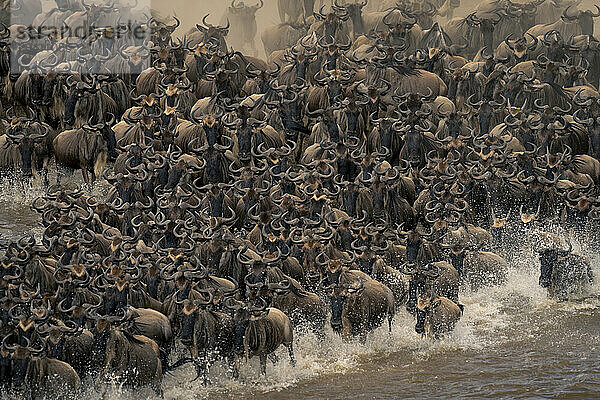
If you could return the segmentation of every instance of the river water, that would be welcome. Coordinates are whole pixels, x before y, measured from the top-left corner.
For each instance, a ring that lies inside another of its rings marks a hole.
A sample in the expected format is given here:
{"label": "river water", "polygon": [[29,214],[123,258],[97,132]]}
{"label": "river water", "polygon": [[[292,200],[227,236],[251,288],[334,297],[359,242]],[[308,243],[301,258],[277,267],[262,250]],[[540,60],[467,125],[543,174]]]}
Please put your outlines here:
{"label": "river water", "polygon": [[[514,259],[508,281],[503,286],[484,289],[474,293],[461,291],[461,301],[465,306],[465,312],[453,333],[439,341],[422,338],[414,332],[414,319],[402,310],[397,313],[391,334],[383,327],[371,334],[365,345],[354,342],[346,342],[328,330],[325,341],[321,342],[312,334],[296,334],[294,343],[297,365],[294,369],[289,365],[286,349],[278,350],[279,360],[275,365],[268,361],[266,377],[260,375],[257,358],[242,364],[239,381],[231,380],[222,365],[215,365],[211,371],[211,385],[205,388],[192,380],[195,375],[192,368],[184,367],[165,379],[163,386],[166,399],[227,399],[231,398],[312,399],[483,398],[600,398],[600,285],[596,283],[583,298],[562,302],[548,298],[545,290],[538,286],[539,264],[528,244]],[[30,232],[40,235],[39,217],[29,207],[32,200],[44,192],[37,184],[23,190],[20,184],[4,184],[0,201],[0,241]],[[154,398],[154,393],[148,389],[132,391],[112,386],[104,396],[89,388],[82,399],[104,398],[128,400]],[[600,259],[592,254],[595,276],[600,276]],[[99,194],[104,190],[98,188],[93,191]]]}

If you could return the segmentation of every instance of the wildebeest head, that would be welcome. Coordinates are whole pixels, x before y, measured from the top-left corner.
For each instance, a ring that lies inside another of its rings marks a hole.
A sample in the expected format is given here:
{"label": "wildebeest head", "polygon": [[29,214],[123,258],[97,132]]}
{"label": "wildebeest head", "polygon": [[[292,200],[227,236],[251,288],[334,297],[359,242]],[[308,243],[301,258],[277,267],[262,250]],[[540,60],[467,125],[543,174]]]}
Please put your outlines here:
{"label": "wildebeest head", "polygon": [[[320,261],[322,258],[322,254],[325,248],[319,240],[313,237],[306,237],[299,241],[294,237],[296,233],[294,230],[291,236],[293,242],[298,245],[302,244],[300,249],[301,253],[301,260],[299,259],[305,271],[309,286],[313,284],[317,284],[322,277],[324,263]],[[331,238],[333,234],[329,237]]]}
{"label": "wildebeest head", "polygon": [[330,324],[335,333],[340,333],[343,328],[343,322],[344,306],[348,299],[358,294],[364,290],[362,282],[356,282],[349,285],[335,285],[330,292],[331,316]]}
{"label": "wildebeest head", "polygon": [[162,133],[163,143],[167,146],[170,144],[172,144],[173,138],[172,132],[174,132],[176,127],[177,121],[177,105],[173,107],[167,105],[160,117],[160,129]]}
{"label": "wildebeest head", "polygon": [[520,37],[513,41],[511,41],[512,33],[507,37],[504,42],[511,51],[512,52],[516,62],[526,61],[528,51],[532,52],[536,49],[538,45],[538,38],[526,33],[532,38],[532,43],[528,44],[525,36]]}
{"label": "wildebeest head", "polygon": [[171,25],[167,25],[165,22],[160,22],[153,18],[151,18],[148,24],[151,29],[151,35],[152,42],[156,44],[160,47],[164,47],[168,46],[172,35],[174,31],[178,28],[180,24],[180,20],[174,16],[173,18],[175,22]]}
{"label": "wildebeest head", "polygon": [[332,12],[325,14],[323,13],[324,9],[324,4],[321,8],[319,12],[314,14],[317,19],[323,21],[324,32],[323,33],[325,37],[330,36],[335,38],[337,33],[341,28],[344,22],[348,20],[349,17],[348,12],[343,6],[338,5],[336,0],[332,6]]}
{"label": "wildebeest head", "polygon": [[55,92],[55,88],[58,82],[58,77],[56,73],[48,72],[44,77],[44,81],[42,87],[42,96],[41,105],[46,106],[51,106],[55,100],[55,96],[60,95]]}
{"label": "wildebeest head", "polygon": [[508,16],[518,20],[518,22],[522,31],[526,31],[532,27],[536,24],[537,14],[537,7],[541,4],[546,0],[537,0],[527,3],[514,3],[509,1],[507,6],[505,10]]}
{"label": "wildebeest head", "polygon": [[268,311],[266,302],[261,298],[257,298],[254,304],[251,303],[247,304],[237,301],[232,298],[227,298],[224,304],[227,308],[233,312],[234,340],[234,344],[233,348],[236,355],[240,356],[244,354],[246,350],[250,350],[251,344],[259,343],[266,338],[250,337],[246,337],[249,335],[260,335],[259,331],[250,332],[249,326],[255,321],[264,317]]}
{"label": "wildebeest head", "polygon": [[[189,346],[193,345],[196,338],[196,343],[198,343],[198,339],[195,335],[205,336],[209,333],[196,328],[198,322],[200,318],[206,318],[202,310],[212,303],[213,297],[212,293],[205,291],[201,291],[208,295],[208,300],[200,299],[192,301],[187,301],[185,305],[181,308],[180,315],[181,326],[180,339],[185,346]],[[204,337],[204,343],[210,338]]]}
{"label": "wildebeest head", "polygon": [[30,98],[31,102],[35,105],[40,105],[44,99],[44,83],[45,79],[43,74],[33,73],[29,73],[30,85]]}
{"label": "wildebeest head", "polygon": [[209,15],[210,14],[206,14],[202,20],[202,25],[196,24],[197,30],[201,33],[201,37],[200,42],[203,43],[210,43],[208,42],[218,43],[220,50],[227,51],[226,43],[225,42],[225,38],[229,32],[230,23],[228,19],[225,27],[218,26],[214,26],[206,22],[206,20]]}
{"label": "wildebeest head", "polygon": [[239,1],[236,5],[236,0],[232,0],[231,4],[228,8],[228,12],[235,15],[239,17],[241,21],[245,24],[249,24],[256,23],[255,19],[255,15],[258,10],[263,7],[264,3],[263,0],[259,0],[259,3],[253,6],[247,6],[243,1]]}
{"label": "wildebeest head", "polygon": [[30,98],[32,103],[36,105],[50,105],[52,102],[52,94],[45,93],[46,90],[53,89],[53,85],[47,87],[46,79],[50,82],[56,80],[56,74],[51,71],[58,63],[59,59],[55,53],[48,51],[41,51],[33,56],[29,62],[23,61],[27,54],[23,54],[17,59],[18,64],[17,68],[21,68],[25,73],[19,77],[19,81],[23,79],[28,79],[27,86],[28,93],[27,94]]}
{"label": "wildebeest head", "polygon": [[123,309],[119,310],[118,315],[110,316],[97,314],[97,310],[99,306],[95,307],[90,307],[86,310],[85,314],[88,319],[95,321],[92,331],[94,338],[92,348],[92,362],[96,365],[102,365],[106,359],[107,355],[112,360],[119,350],[116,345],[109,346],[109,339],[115,335],[118,331],[117,324],[122,324],[132,320],[134,315],[131,308]]}
{"label": "wildebeest head", "polygon": [[440,305],[440,300],[435,298],[432,293],[423,293],[418,299],[416,307],[417,319],[416,323],[415,328],[416,333],[421,334],[425,334],[425,321],[428,313]]}
{"label": "wildebeest head", "polygon": [[95,124],[91,124],[92,118],[91,116],[87,124],[81,128],[87,131],[100,133],[108,151],[108,159],[112,161],[116,160],[117,156],[116,147],[116,139],[115,134],[111,126],[115,119],[112,114],[110,120]]}
{"label": "wildebeest head", "polygon": [[2,347],[12,353],[12,379],[13,387],[18,389],[23,387],[27,382],[30,371],[30,362],[32,361],[32,357],[39,355],[43,352],[43,348],[34,348],[29,346],[29,339],[25,338],[18,339],[25,342],[25,346],[14,344],[9,344],[9,338],[14,335],[7,335],[2,342]]}
{"label": "wildebeest head", "polygon": [[577,21],[581,29],[582,34],[587,35],[593,35],[594,31],[594,22],[593,18],[600,17],[600,6],[596,5],[597,13],[592,12],[594,11],[588,10],[584,11],[578,10],[573,11],[572,8],[575,4],[571,4],[564,10],[562,16],[561,14],[561,19],[566,22],[573,22]]}
{"label": "wildebeest head", "polygon": [[353,23],[355,33],[355,37],[362,33],[366,33],[363,24],[362,9],[367,5],[368,1],[364,0],[359,3],[355,3],[345,4],[344,7]]}
{"label": "wildebeest head", "polygon": [[266,126],[266,122],[252,118],[248,118],[247,123],[245,126],[239,128],[236,134],[239,150],[238,157],[240,161],[245,164],[251,161],[253,153],[255,152],[257,144],[256,141],[255,136],[260,134],[260,131]]}
{"label": "wildebeest head", "polygon": [[94,339],[92,349],[92,354],[94,361],[97,365],[101,365],[104,361],[106,356],[107,351],[107,347],[108,341],[110,337],[112,328],[109,322],[105,319],[98,319],[95,326],[93,330]]}
{"label": "wildebeest head", "polygon": [[87,23],[90,26],[105,26],[110,25],[109,23],[112,16],[121,11],[117,7],[116,9],[113,2],[107,5],[98,5],[94,4],[88,5],[84,2],[82,2],[82,6],[86,9],[87,15]]}
{"label": "wildebeest head", "polygon": [[[64,122],[68,125],[72,125],[75,123],[76,111],[77,106],[85,97],[89,100],[93,97],[97,95],[98,91],[96,84],[95,79],[90,83],[82,81],[73,81],[71,77],[69,77],[66,82],[68,87],[67,90],[67,98],[65,104]],[[100,106],[96,103],[96,107]],[[99,121],[92,121],[96,123]]]}
{"label": "wildebeest head", "polygon": [[491,121],[495,113],[500,111],[504,106],[507,100],[501,95],[501,102],[497,102],[493,100],[485,98],[477,102],[474,101],[474,95],[471,95],[467,100],[468,105],[477,111],[479,121],[480,135],[483,135],[489,133]]}
{"label": "wildebeest head", "polygon": [[[325,106],[327,103],[332,106],[335,102],[337,98],[341,96],[344,86],[350,84],[353,76],[348,72],[335,69],[330,71],[329,70],[319,71],[314,77],[314,79],[318,84],[327,88],[327,99],[319,99],[319,106]],[[325,75],[323,78],[323,71]]]}
{"label": "wildebeest head", "polygon": [[264,298],[269,296],[266,279],[266,273],[264,264],[261,262],[255,262],[252,267],[252,271],[246,275],[244,279],[244,283],[246,288],[246,293],[249,299],[254,300],[259,297]]}
{"label": "wildebeest head", "polygon": [[485,46],[489,49],[495,48],[493,41],[494,30],[495,26],[499,23],[502,17],[497,11],[492,13],[486,13],[478,16],[476,12],[469,15],[464,19],[469,25],[474,27],[478,27],[482,37],[484,47]]}
{"label": "wildebeest head", "polygon": [[407,38],[412,28],[417,22],[417,18],[413,15],[406,11],[402,11],[396,8],[394,8],[383,17],[382,22],[389,28],[389,32],[384,32],[384,34],[388,34],[387,39],[388,42],[392,42],[398,38]]}
{"label": "wildebeest head", "polygon": [[431,264],[426,265],[422,267],[415,267],[415,264],[408,264],[403,268],[402,272],[410,277],[408,298],[406,306],[407,311],[412,314],[417,311],[417,305],[418,297],[423,293],[429,290],[431,282],[439,276],[440,272],[439,268]]}
{"label": "wildebeest head", "polygon": [[[556,30],[550,30],[544,34],[542,41],[546,49],[547,59],[561,62],[567,54],[567,48],[565,44],[564,40],[560,32]],[[538,55],[538,64],[541,57]]]}
{"label": "wildebeest head", "polygon": [[460,113],[453,112],[447,117],[448,135],[452,138],[458,138],[461,132],[463,125],[463,119]]}
{"label": "wildebeest head", "polygon": [[552,282],[552,276],[553,270],[557,262],[562,258],[567,257],[571,253],[572,249],[571,243],[569,243],[569,249],[565,250],[554,248],[549,248],[543,249],[538,252],[540,261],[540,270],[539,285],[545,288],[550,287]]}

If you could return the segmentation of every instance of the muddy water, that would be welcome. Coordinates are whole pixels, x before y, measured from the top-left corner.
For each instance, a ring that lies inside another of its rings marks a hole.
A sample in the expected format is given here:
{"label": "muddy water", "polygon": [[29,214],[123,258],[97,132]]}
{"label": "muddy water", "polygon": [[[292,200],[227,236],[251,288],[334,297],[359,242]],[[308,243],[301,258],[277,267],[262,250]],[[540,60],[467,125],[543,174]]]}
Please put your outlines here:
{"label": "muddy water", "polygon": [[[521,398],[600,398],[600,285],[592,286],[584,298],[561,303],[548,298],[545,291],[538,286],[538,264],[529,248],[524,248],[512,266],[508,281],[504,286],[485,289],[476,293],[461,292],[461,301],[465,306],[465,314],[451,335],[437,342],[422,338],[414,332],[414,320],[403,311],[398,312],[390,334],[384,326],[370,335],[365,345],[345,342],[329,330],[323,343],[311,334],[297,334],[294,343],[298,364],[295,369],[289,366],[286,350],[280,349],[276,364],[268,363],[266,378],[259,374],[258,359],[242,364],[240,380],[233,381],[221,365],[214,366],[210,376],[212,383],[207,389],[192,380],[194,376],[192,369],[184,368],[165,378],[164,387],[166,399],[203,399],[254,398],[287,399],[447,398],[486,397]],[[44,192],[37,183],[23,191],[20,184],[4,184],[0,202],[0,241],[30,232],[40,234],[39,217],[28,207],[32,200]],[[104,398],[130,400],[156,397],[149,389],[130,391],[111,386]],[[90,388],[82,398],[93,399],[103,397]],[[595,273],[600,277],[600,258],[594,257]],[[98,188],[93,191],[100,195],[103,190]]]}

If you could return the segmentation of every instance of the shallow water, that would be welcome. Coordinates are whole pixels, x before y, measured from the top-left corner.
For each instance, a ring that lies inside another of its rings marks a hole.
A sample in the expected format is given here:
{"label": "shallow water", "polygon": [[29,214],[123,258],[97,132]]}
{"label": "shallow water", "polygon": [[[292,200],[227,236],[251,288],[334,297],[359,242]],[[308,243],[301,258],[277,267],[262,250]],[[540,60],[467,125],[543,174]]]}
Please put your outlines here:
{"label": "shallow water", "polygon": [[[211,385],[205,388],[192,380],[195,375],[191,367],[185,367],[165,379],[163,387],[166,399],[225,399],[229,398],[310,399],[423,398],[467,398],[471,397],[532,398],[600,398],[600,284],[588,288],[585,298],[563,302],[549,299],[545,290],[538,286],[539,266],[529,246],[520,251],[513,264],[506,284],[472,293],[462,290],[461,301],[465,306],[465,313],[452,334],[436,342],[421,337],[414,332],[414,319],[401,309],[396,316],[391,335],[384,326],[369,336],[366,345],[345,342],[329,330],[323,343],[311,334],[296,334],[294,346],[298,363],[295,369],[290,366],[285,348],[278,351],[279,361],[274,365],[268,361],[266,377],[260,375],[257,358],[242,364],[239,381],[231,380],[224,366],[216,365],[211,370]],[[36,183],[23,192],[19,185],[4,183],[0,202],[0,239],[13,238],[26,232],[41,233],[38,216],[28,207],[32,200],[44,192]],[[150,389],[130,391],[112,386],[104,398],[119,399],[143,399],[156,397]],[[93,399],[103,397],[90,388],[82,398]],[[596,276],[600,276],[600,264],[597,257],[592,257]],[[93,192],[102,193],[100,187]]]}

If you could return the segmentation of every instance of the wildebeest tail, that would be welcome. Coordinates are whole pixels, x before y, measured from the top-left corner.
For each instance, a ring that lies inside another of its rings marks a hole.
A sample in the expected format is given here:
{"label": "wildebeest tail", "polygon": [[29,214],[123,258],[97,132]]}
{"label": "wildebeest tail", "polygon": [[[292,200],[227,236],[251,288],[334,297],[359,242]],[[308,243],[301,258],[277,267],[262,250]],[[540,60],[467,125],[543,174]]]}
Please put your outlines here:
{"label": "wildebeest tail", "polygon": [[460,304],[458,304],[457,305],[460,309],[462,315],[464,312],[464,305]]}

